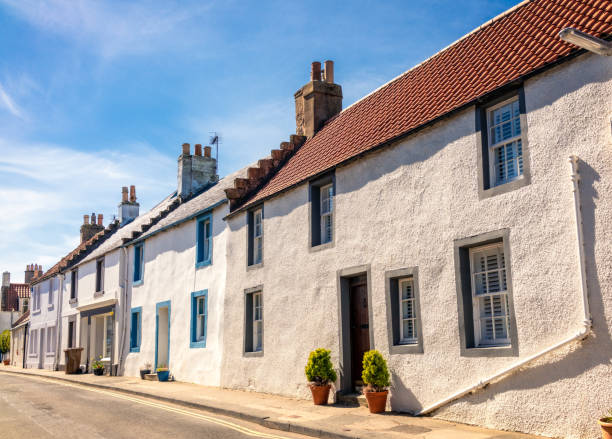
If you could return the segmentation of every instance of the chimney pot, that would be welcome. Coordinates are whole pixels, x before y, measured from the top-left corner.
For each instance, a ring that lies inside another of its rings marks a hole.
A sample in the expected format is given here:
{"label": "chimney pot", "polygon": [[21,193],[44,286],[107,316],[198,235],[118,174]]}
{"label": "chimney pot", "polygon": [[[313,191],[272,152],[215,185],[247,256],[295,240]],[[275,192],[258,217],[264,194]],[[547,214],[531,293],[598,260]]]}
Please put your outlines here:
{"label": "chimney pot", "polygon": [[92,212],[91,217],[91,221],[90,221],[92,225],[95,225],[96,223],[96,217],[95,213]]}
{"label": "chimney pot", "polygon": [[205,146],[204,151],[204,157],[210,158],[211,156],[211,147],[209,146]]}
{"label": "chimney pot", "polygon": [[200,144],[196,144],[195,147],[195,153],[194,151],[195,156],[202,156],[202,145]]}
{"label": "chimney pot", "polygon": [[85,225],[89,224],[89,215],[84,215],[84,220],[83,224]]}
{"label": "chimney pot", "polygon": [[190,155],[190,144],[188,143],[183,143],[182,148],[182,154],[186,155]]}
{"label": "chimney pot", "polygon": [[126,187],[122,187],[122,203],[128,202],[128,188]]}
{"label": "chimney pot", "polygon": [[321,79],[321,63],[317,61],[311,63],[311,81],[320,81]]}
{"label": "chimney pot", "polygon": [[334,64],[332,60],[326,60],[324,63],[324,81],[327,83],[334,83]]}
{"label": "chimney pot", "polygon": [[98,214],[98,223],[96,223],[100,226],[103,226],[103,214]]}
{"label": "chimney pot", "polygon": [[136,202],[136,194],[135,185],[131,185],[130,188],[130,194],[129,201],[132,203]]}

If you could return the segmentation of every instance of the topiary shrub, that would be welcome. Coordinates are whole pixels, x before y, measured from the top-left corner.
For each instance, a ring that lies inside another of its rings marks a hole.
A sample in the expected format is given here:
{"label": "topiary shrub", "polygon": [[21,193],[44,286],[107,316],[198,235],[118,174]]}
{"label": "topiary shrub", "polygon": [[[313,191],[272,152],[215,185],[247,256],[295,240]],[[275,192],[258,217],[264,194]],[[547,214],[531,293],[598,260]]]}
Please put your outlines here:
{"label": "topiary shrub", "polygon": [[0,351],[3,355],[2,356],[8,352],[9,352],[10,348],[10,331],[8,330],[4,330],[0,335]]}
{"label": "topiary shrub", "polygon": [[371,350],[364,353],[362,379],[367,386],[366,391],[380,392],[390,385],[389,377],[390,377],[386,362],[378,350]]}
{"label": "topiary shrub", "polygon": [[310,353],[307,364],[305,368],[305,373],[308,381],[318,386],[324,386],[337,380],[337,375],[333,367],[331,359],[331,351],[323,348],[318,348]]}

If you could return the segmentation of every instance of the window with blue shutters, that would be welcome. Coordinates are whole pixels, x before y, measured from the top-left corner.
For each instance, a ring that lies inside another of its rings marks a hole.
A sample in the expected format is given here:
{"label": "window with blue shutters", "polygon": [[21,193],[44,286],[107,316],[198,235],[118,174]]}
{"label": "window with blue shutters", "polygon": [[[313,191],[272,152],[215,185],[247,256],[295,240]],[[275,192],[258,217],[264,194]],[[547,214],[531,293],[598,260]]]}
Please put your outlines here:
{"label": "window with blue shutters", "polygon": [[196,266],[198,267],[212,264],[212,216],[208,214],[197,219],[196,244]]}
{"label": "window with blue shutters", "polygon": [[143,269],[144,263],[143,259],[144,253],[144,244],[142,243],[134,246],[134,267],[133,280],[134,284],[138,284],[142,283],[143,279]]}
{"label": "window with blue shutters", "polygon": [[191,323],[190,348],[206,348],[207,323],[207,302],[208,294],[206,290],[191,293]]}
{"label": "window with blue shutters", "polygon": [[140,352],[141,332],[141,326],[142,322],[141,320],[142,310],[141,306],[136,308],[132,308],[131,313],[130,341],[130,352]]}

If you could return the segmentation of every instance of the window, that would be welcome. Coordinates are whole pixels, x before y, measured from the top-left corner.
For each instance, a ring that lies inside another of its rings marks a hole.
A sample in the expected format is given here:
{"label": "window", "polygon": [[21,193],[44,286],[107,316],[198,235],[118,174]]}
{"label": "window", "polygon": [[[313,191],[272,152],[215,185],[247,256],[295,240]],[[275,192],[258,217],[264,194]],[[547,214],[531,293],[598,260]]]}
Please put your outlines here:
{"label": "window", "polygon": [[212,252],[212,226],[211,221],[212,219],[210,214],[209,214],[202,217],[197,220],[197,230],[196,266],[202,266],[211,264]]}
{"label": "window", "polygon": [[71,276],[70,295],[70,299],[72,300],[76,300],[78,291],[77,292],[78,286],[78,269],[75,269],[71,271]]}
{"label": "window", "polygon": [[26,297],[23,301],[23,313],[27,312],[29,308],[29,301]]}
{"label": "window", "polygon": [[510,274],[507,264],[509,260],[509,231],[503,230],[455,242],[455,261],[458,283],[458,302],[460,314],[459,318],[462,355],[517,355],[517,335],[512,302]]}
{"label": "window", "polygon": [[48,303],[49,307],[53,305],[54,295],[54,278],[50,278],[49,281],[49,282]]}
{"label": "window", "polygon": [[33,355],[37,353],[38,337],[38,330],[31,330],[30,333],[30,339],[29,352],[32,356]]}
{"label": "window", "polygon": [[130,338],[130,352],[139,352],[140,350],[141,337],[142,313],[142,307],[131,308],[131,315]]}
{"label": "window", "polygon": [[503,96],[478,109],[476,122],[479,141],[482,145],[479,149],[479,164],[482,168],[481,183],[479,189],[480,198],[505,192],[525,185],[529,183],[528,153],[526,141],[526,126],[524,96],[523,90],[519,89],[518,93]]}
{"label": "window", "polygon": [[113,334],[114,330],[113,325],[114,322],[113,315],[105,315],[105,327],[104,350],[104,357],[110,359],[112,351],[112,346]]}
{"label": "window", "polygon": [[248,213],[248,265],[257,265],[262,264],[263,260],[263,208],[258,208]]}
{"label": "window", "polygon": [[418,292],[418,267],[407,268],[389,271],[385,273],[386,283],[386,297],[390,354],[423,353],[423,344],[421,330],[419,297]]}
{"label": "window", "polygon": [[254,353],[259,354],[263,353],[263,294],[260,286],[251,290],[247,290],[245,296],[245,353]]}
{"label": "window", "polygon": [[68,322],[68,348],[76,347],[75,346],[75,321],[72,320]]}
{"label": "window", "polygon": [[134,284],[138,284],[142,283],[143,279],[143,269],[144,263],[143,259],[144,253],[144,244],[142,243],[134,246],[134,265],[133,269],[134,271],[133,276],[133,280]]}
{"label": "window", "polygon": [[46,333],[47,337],[46,344],[47,349],[46,350],[47,354],[51,354],[55,352],[55,327],[48,327]]}
{"label": "window", "polygon": [[40,311],[40,284],[33,286],[31,293],[32,295],[33,308],[32,311],[35,313]]}
{"label": "window", "polygon": [[332,243],[334,240],[334,202],[335,186],[333,176],[329,176],[311,183],[310,190],[310,198],[311,204],[310,208],[311,220],[311,247]]}
{"label": "window", "polygon": [[96,261],[96,292],[102,292],[104,289],[104,260],[103,258]]}
{"label": "window", "polygon": [[207,296],[208,298],[207,290],[205,290],[191,293],[191,327],[190,348],[202,348],[206,347],[207,323]]}

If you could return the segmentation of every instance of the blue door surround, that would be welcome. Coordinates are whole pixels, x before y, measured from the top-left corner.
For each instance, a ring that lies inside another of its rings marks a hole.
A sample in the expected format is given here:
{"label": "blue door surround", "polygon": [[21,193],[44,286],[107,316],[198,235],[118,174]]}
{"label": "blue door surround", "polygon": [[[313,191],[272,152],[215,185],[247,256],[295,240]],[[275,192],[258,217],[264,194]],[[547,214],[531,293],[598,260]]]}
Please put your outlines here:
{"label": "blue door surround", "polygon": [[159,310],[162,308],[168,308],[168,327],[167,325],[168,341],[167,352],[168,364],[166,365],[169,369],[170,355],[169,357],[170,345],[170,332],[171,310],[171,300],[156,303],[156,317],[155,340],[155,372],[158,366],[157,362],[158,360],[158,349],[159,325]]}

